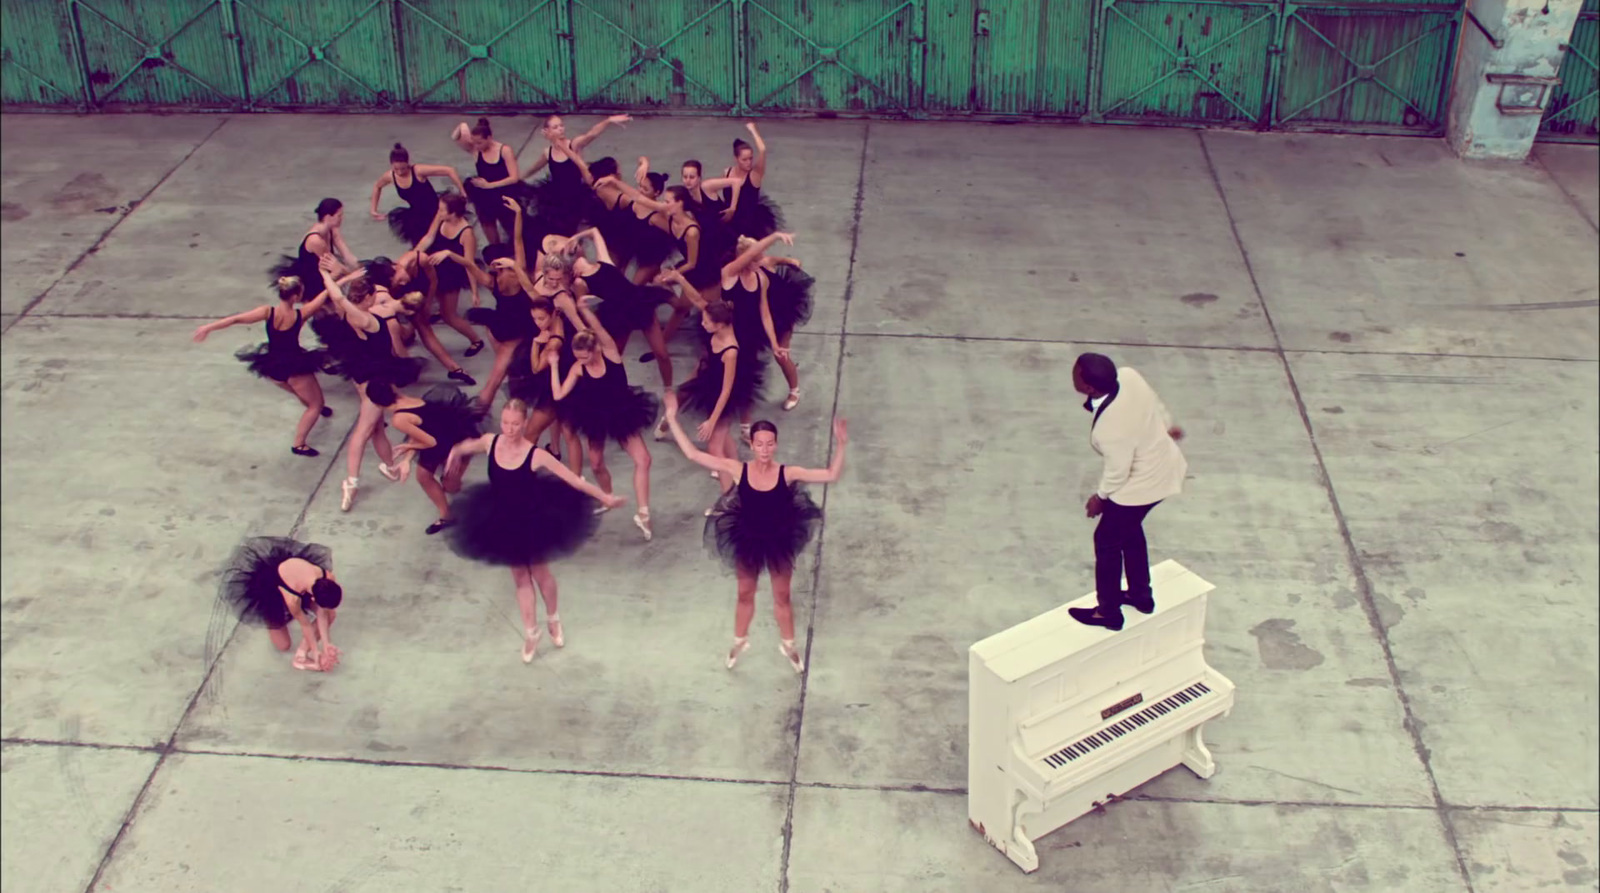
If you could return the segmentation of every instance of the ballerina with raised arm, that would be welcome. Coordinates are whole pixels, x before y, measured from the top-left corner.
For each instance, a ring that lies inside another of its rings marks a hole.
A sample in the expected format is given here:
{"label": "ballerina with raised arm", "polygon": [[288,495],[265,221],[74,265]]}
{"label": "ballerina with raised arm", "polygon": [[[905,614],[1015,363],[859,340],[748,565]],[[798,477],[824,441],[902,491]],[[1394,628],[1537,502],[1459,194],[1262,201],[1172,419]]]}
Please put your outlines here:
{"label": "ballerina with raised arm", "polygon": [[193,333],[193,342],[202,343],[210,333],[235,325],[265,322],[266,343],[239,350],[235,355],[255,373],[295,396],[305,408],[297,424],[291,451],[297,455],[315,457],[320,453],[305,442],[319,417],[330,417],[333,411],[325,406],[324,396],[316,375],[328,358],[323,350],[304,350],[298,341],[303,322],[317,313],[327,300],[327,291],[319,289],[317,296],[306,302],[304,285],[297,276],[281,277],[277,285],[278,305],[260,307],[200,326]]}
{"label": "ballerina with raised arm", "polygon": [[395,143],[389,155],[390,168],[376,180],[371,194],[370,213],[373,220],[384,220],[386,216],[378,211],[379,199],[384,188],[392,185],[405,204],[391,209],[387,215],[388,224],[394,236],[409,247],[414,247],[429,230],[440,208],[439,195],[429,180],[438,177],[448,178],[454,185],[457,192],[465,193],[465,186],[454,168],[444,165],[410,163],[409,153],[401,143]]}
{"label": "ballerina with raised arm", "polygon": [[500,433],[464,441],[453,447],[446,461],[446,477],[452,475],[468,455],[489,455],[488,481],[465,488],[452,505],[456,523],[447,532],[450,549],[466,559],[510,567],[524,628],[523,663],[532,662],[541,636],[536,617],[535,588],[544,601],[550,633],[556,648],[564,647],[564,636],[558,612],[558,590],[548,563],[576,552],[596,532],[599,522],[594,500],[606,509],[621,506],[625,500],[602,491],[561,464],[546,451],[525,438],[526,406],[514,398],[500,412]]}
{"label": "ballerina with raised arm", "polygon": [[841,476],[848,433],[845,419],[834,419],[835,452],[828,468],[819,470],[776,464],[774,458],[778,442],[776,426],[764,419],[755,423],[751,447],[754,459],[747,463],[697,450],[677,420],[677,394],[668,391],[665,398],[669,427],[684,456],[705,468],[737,477],[738,485],[727,492],[706,522],[704,536],[707,547],[736,572],[737,588],[734,644],[727,657],[726,667],[732,669],[748,646],[748,633],[755,611],[754,599],[761,571],[765,567],[772,586],[775,619],[780,633],[780,650],[796,673],[804,672],[805,663],[795,644],[795,628],[791,598],[791,582],[795,560],[809,542],[822,513],[799,483],[835,483]]}
{"label": "ballerina with raised arm", "polygon": [[303,284],[320,282],[320,262],[323,257],[331,257],[336,261],[335,274],[341,276],[356,270],[361,264],[345,241],[342,231],[344,217],[342,201],[329,197],[321,200],[315,208],[316,222],[309,227],[294,256],[284,255],[268,271],[270,284],[276,285],[281,278],[291,276],[299,278]]}
{"label": "ballerina with raised arm", "polygon": [[755,143],[754,147],[740,138],[733,141],[735,165],[725,171],[724,176],[737,179],[729,205],[720,216],[721,221],[732,228],[737,234],[759,239],[785,227],[781,207],[762,194],[768,163],[768,149],[754,122],[748,122],[745,126]]}

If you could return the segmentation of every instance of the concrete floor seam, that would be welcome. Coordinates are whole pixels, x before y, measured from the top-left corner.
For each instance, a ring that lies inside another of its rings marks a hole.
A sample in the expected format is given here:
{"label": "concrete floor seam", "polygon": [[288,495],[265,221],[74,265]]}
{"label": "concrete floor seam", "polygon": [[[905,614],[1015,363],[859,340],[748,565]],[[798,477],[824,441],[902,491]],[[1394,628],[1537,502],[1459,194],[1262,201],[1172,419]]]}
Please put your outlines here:
{"label": "concrete floor seam", "polygon": [[1243,264],[1276,345],[1287,383],[1299,414],[1346,553],[1346,557],[1355,580],[1358,597],[1375,639],[1378,643],[1404,716],[1403,727],[1410,737],[1413,749],[1428,782],[1441,828],[1456,860],[1458,872],[1467,893],[1476,893],[1465,854],[1449,816],[1427,748],[1421,737],[1410,698],[1404,687],[1399,668],[1373,596],[1372,585],[1360,556],[1325,460],[1302,392],[1287,353],[1283,351],[1281,338],[1244,243],[1203,132],[1197,132],[1197,138],[1210,176],[1226,216]]}
{"label": "concrete floor seam", "polygon": [[1570,205],[1577,211],[1579,216],[1589,224],[1592,229],[1600,233],[1600,222],[1590,217],[1586,210],[1560,179],[1554,176],[1537,151],[1529,153],[1529,157],[1562,194]]}
{"label": "concrete floor seam", "polygon": [[[831,430],[832,421],[837,418],[843,384],[850,305],[852,295],[864,200],[864,186],[871,127],[870,122],[863,127],[861,151],[852,217],[850,254],[846,270],[835,373],[835,386],[828,421],[830,428],[828,440],[831,449],[837,449]],[[778,893],[788,893],[793,834],[793,821],[809,673],[804,673],[801,678],[794,733],[794,747],[782,832]],[[818,525],[817,540],[813,560],[810,610],[808,614],[804,657],[806,668],[810,668],[827,521],[826,508],[831,485],[824,487],[822,495],[822,517]]]}
{"label": "concrete floor seam", "polygon": [[117,219],[83,252],[68,265],[61,275],[29,302],[0,333],[8,332],[48,297],[55,287],[88,258],[96,253],[118,227],[140,209],[163,184],[175,173],[228,122],[230,118],[224,117],[207,135],[198,142],[146,192],[131,204],[128,211]]}

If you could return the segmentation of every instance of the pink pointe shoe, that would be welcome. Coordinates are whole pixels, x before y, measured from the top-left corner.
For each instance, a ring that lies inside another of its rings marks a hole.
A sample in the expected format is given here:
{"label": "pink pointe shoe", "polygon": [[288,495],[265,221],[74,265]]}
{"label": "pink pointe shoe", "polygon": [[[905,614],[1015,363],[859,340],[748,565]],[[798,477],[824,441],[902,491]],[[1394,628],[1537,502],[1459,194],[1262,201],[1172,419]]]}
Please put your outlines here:
{"label": "pink pointe shoe", "polygon": [[348,512],[351,510],[359,485],[358,479],[354,478],[346,478],[341,484],[341,511]]}
{"label": "pink pointe shoe", "polygon": [[803,658],[797,650],[792,640],[784,640],[779,643],[779,650],[789,661],[796,674],[804,673],[805,668]]}
{"label": "pink pointe shoe", "polygon": [[537,628],[525,632],[525,641],[521,654],[522,662],[527,665],[533,660],[537,653],[538,644],[541,637],[541,631]]}
{"label": "pink pointe shoe", "polygon": [[548,627],[552,643],[558,648],[564,648],[564,632],[561,621],[557,615],[551,614],[548,618]]}
{"label": "pink pointe shoe", "polygon": [[736,637],[735,642],[726,659],[726,667],[731,670],[737,663],[741,655],[750,648],[748,637]]}

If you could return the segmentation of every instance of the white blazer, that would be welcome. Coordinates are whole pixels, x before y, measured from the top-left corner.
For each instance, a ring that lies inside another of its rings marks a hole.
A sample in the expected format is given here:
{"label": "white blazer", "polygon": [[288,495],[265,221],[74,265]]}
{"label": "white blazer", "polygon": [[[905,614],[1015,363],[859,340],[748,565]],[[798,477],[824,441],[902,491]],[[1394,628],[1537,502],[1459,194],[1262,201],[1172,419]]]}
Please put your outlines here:
{"label": "white blazer", "polygon": [[1091,424],[1090,443],[1104,459],[1103,474],[1097,490],[1098,496],[1124,506],[1143,506],[1180,494],[1187,471],[1187,461],[1168,431],[1173,425],[1171,415],[1159,397],[1140,374],[1132,367],[1118,367],[1118,392],[1100,405]]}

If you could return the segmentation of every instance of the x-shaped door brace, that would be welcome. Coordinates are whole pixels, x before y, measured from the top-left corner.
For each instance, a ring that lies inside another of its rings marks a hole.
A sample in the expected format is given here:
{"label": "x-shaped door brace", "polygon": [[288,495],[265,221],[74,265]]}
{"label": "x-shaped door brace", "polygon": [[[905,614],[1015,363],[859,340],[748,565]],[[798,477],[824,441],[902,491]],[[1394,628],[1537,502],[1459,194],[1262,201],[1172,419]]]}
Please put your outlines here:
{"label": "x-shaped door brace", "polygon": [[0,52],[0,64],[7,64],[14,67],[53,92],[59,95],[64,99],[77,101],[72,95],[62,90],[47,79],[17,61],[9,48],[2,48]]}
{"label": "x-shaped door brace", "polygon": [[342,27],[327,39],[315,44],[308,44],[290,32],[266,15],[250,6],[246,0],[234,0],[235,7],[246,9],[306,50],[305,58],[297,65],[270,86],[259,91],[251,91],[252,97],[271,93],[313,62],[321,62],[375,96],[381,91],[327,58],[326,51],[383,1],[371,0],[367,7],[356,14]]}
{"label": "x-shaped door brace", "polygon": [[1394,96],[1420,117],[1424,117],[1412,99],[1403,95],[1376,76],[1377,68],[1418,43],[1439,29],[1454,22],[1458,9],[1442,9],[1439,14],[1452,13],[1435,25],[1373,62],[1366,64],[1358,63],[1334,43],[1299,15],[1298,8],[1292,4],[1286,4],[1285,9],[1291,19],[1297,20],[1309,31],[1345,60],[1357,73],[1292,113],[1278,119],[1277,123],[1285,123],[1353,84],[1362,81],[1369,81]]}
{"label": "x-shaped door brace", "polygon": [[1176,62],[1176,66],[1144,87],[1099,113],[1100,116],[1108,115],[1167,80],[1179,74],[1188,74],[1197,78],[1226,100],[1252,123],[1256,123],[1258,118],[1234,100],[1232,96],[1200,71],[1196,63],[1209,53],[1225,45],[1259,24],[1273,19],[1277,12],[1270,9],[1261,16],[1246,23],[1227,36],[1219,39],[1212,46],[1197,54],[1180,54],[1116,7],[1119,0],[1105,0],[1104,7],[1117,15],[1155,44]]}
{"label": "x-shaped door brace", "polygon": [[417,95],[412,97],[413,101],[422,99],[436,90],[453,76],[474,62],[481,59],[500,68],[554,103],[558,104],[562,101],[491,55],[489,51],[493,45],[522,24],[551,5],[552,0],[544,0],[533,6],[520,17],[483,44],[474,44],[420,9],[408,0],[397,0],[404,6],[468,48],[469,55],[437,81]]}
{"label": "x-shaped door brace", "polygon": [[818,59],[758,100],[750,103],[752,109],[760,106],[823,64],[832,63],[869,85],[903,112],[909,113],[909,109],[886,89],[840,60],[839,52],[909,7],[915,7],[915,0],[905,0],[865,27],[854,36],[835,47],[820,46],[803,33],[755,0],[748,0],[747,6],[759,9],[820,54]]}
{"label": "x-shaped door brace", "polygon": [[731,0],[721,0],[668,37],[654,44],[648,43],[632,34],[598,10],[581,0],[573,0],[573,5],[587,10],[635,45],[639,51],[639,57],[587,96],[579,99],[577,104],[581,105],[599,96],[612,85],[648,62],[653,61],[658,62],[711,95],[732,104],[735,100],[721,95],[704,83],[688,74],[681,66],[674,65],[663,58],[662,53],[666,46],[702,22],[713,13],[731,4]]}
{"label": "x-shaped door brace", "polygon": [[102,93],[95,91],[95,102],[101,102],[114,93],[136,73],[143,69],[146,61],[157,59],[161,61],[164,67],[172,68],[220,96],[227,97],[231,95],[229,91],[219,89],[185,67],[175,62],[167,54],[170,50],[170,43],[206,14],[214,9],[220,10],[220,0],[214,0],[201,6],[199,10],[169,35],[161,40],[151,43],[131,32],[106,14],[79,0],[73,0],[73,6],[93,13],[116,30],[140,45],[144,50],[143,58]]}
{"label": "x-shaped door brace", "polygon": [[[1560,110],[1548,116],[1545,122],[1554,121],[1573,111],[1577,106],[1600,93],[1600,78],[1591,78],[1588,83],[1596,84],[1595,88],[1576,98],[1569,98],[1567,105]],[[1581,51],[1569,44],[1566,51],[1570,56],[1574,56],[1588,66],[1591,71],[1600,71],[1595,59],[1591,59]]]}

